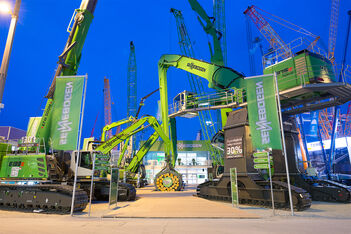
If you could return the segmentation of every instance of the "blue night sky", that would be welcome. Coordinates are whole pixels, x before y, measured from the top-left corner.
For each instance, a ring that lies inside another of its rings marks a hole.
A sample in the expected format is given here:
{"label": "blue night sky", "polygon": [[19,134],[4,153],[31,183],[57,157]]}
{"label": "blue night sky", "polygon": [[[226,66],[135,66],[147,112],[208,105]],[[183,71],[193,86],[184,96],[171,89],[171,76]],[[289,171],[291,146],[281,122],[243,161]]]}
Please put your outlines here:
{"label": "blue night sky", "polygon": [[[170,12],[171,7],[182,11],[189,34],[192,41],[197,59],[210,61],[210,55],[207,43],[208,38],[199,23],[187,0],[155,0],[151,1],[139,0],[130,1],[112,0],[98,0],[93,20],[86,39],[78,74],[88,74],[88,82],[85,115],[83,129],[83,137],[89,137],[97,114],[99,114],[94,136],[99,136],[103,123],[103,77],[110,77],[111,92],[114,104],[112,108],[113,122],[126,117],[127,103],[127,66],[129,54],[129,42],[133,39],[136,50],[138,85],[138,100],[158,87],[157,63],[162,54],[180,54],[174,16]],[[29,117],[41,115],[46,102],[44,97],[51,82],[59,56],[62,52],[68,36],[66,29],[74,10],[80,6],[80,0],[22,0],[19,20],[16,31],[3,100],[5,108],[0,114],[0,125],[26,129]],[[244,10],[252,4],[298,25],[321,37],[326,46],[328,42],[328,35],[330,8],[330,0],[296,0],[292,1],[276,0],[260,0],[256,1],[240,0],[226,0],[227,49],[228,66],[245,74],[249,74],[248,54]],[[347,13],[351,8],[351,0],[341,0],[339,15],[339,22],[336,57],[340,64],[346,35]],[[178,93],[189,88],[185,72],[170,68],[168,75],[168,87],[170,100]],[[196,133],[200,128],[197,119],[178,119],[178,140],[190,140],[195,138]],[[0,15],[0,47],[1,57],[4,46],[11,17]],[[141,114],[156,115],[158,94],[155,94],[146,101]],[[276,24],[271,24],[287,43],[300,35],[295,32],[287,30]],[[210,17],[212,15],[212,0],[198,0]],[[252,26],[253,36],[259,35],[256,27]],[[350,65],[350,53],[349,52],[347,61]]]}

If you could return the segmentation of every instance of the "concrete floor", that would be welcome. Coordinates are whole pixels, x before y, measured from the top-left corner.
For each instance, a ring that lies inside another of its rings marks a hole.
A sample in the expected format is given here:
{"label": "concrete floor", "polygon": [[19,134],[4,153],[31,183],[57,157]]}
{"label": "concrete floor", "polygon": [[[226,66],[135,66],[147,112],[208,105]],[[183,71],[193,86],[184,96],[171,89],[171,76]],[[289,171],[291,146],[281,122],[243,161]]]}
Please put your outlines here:
{"label": "concrete floor", "polygon": [[117,209],[102,216],[105,218],[109,217],[124,218],[247,218],[261,218],[253,213],[252,213],[236,208],[234,208],[223,202],[211,201],[195,197],[196,191],[195,187],[189,187],[182,191],[172,192],[166,192],[154,191],[154,187],[148,186],[149,187],[138,189],[138,200],[127,205],[117,207]]}
{"label": "concrete floor", "polygon": [[[214,202],[192,196],[193,190],[189,189],[180,193],[164,193],[164,195],[147,188],[138,191],[138,200],[134,202],[119,202],[117,207],[109,211],[107,203],[93,203],[90,218],[87,213],[88,209],[74,216],[30,213],[25,213],[13,211],[0,211],[0,233],[103,233],[240,233],[334,233],[351,233],[351,204],[345,204],[318,202],[313,202],[312,207],[308,210],[301,212],[296,212],[294,217],[290,216],[290,212],[280,210],[276,212],[276,216],[272,216],[272,209],[245,206],[241,205],[239,209],[232,208],[231,203]],[[180,218],[182,209],[186,218]],[[173,209],[173,214],[168,209]],[[222,215],[219,211],[223,210]]]}

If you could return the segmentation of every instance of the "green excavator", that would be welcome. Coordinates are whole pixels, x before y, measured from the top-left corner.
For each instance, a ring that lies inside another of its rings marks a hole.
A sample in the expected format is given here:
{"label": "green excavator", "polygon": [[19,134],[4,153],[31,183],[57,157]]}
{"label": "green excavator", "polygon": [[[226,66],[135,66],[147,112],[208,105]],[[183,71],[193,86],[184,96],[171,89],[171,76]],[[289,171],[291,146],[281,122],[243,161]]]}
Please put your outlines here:
{"label": "green excavator", "polygon": [[[172,146],[169,136],[166,135],[166,131],[161,127],[155,117],[149,116],[145,116],[138,120],[138,117],[146,99],[159,90],[157,89],[140,99],[141,100],[135,117],[130,117],[128,122],[138,127],[138,130],[133,130],[128,138],[127,137],[122,148],[121,153],[118,160],[117,165],[126,175],[125,182],[133,184],[137,186],[141,186],[147,182],[144,179],[146,174],[144,166],[141,164],[144,157],[158,139],[160,138],[164,141],[165,149],[165,165],[155,177],[154,181],[155,189],[159,191],[180,191],[183,187],[182,175],[175,170],[174,169],[177,151]],[[125,152],[132,135],[133,135],[147,128],[148,127],[152,127],[155,131],[140,147],[136,152],[129,160],[129,163],[125,158]],[[104,128],[103,132],[107,131],[115,127],[120,126],[119,121]],[[141,172],[141,178],[136,178],[138,172]],[[139,123],[145,123],[146,120],[149,124],[145,126]],[[104,132],[101,138],[104,139]],[[122,162],[124,159],[124,164],[122,167]],[[128,131],[127,127],[124,131]]]}
{"label": "green excavator", "polygon": [[[18,151],[11,154],[7,152],[2,161],[0,171],[0,207],[12,207],[18,209],[38,209],[53,212],[66,212],[70,210],[73,191],[70,181],[72,177],[72,171],[69,167],[70,153],[56,150],[51,150],[47,147],[42,146],[49,146],[50,139],[51,117],[53,110],[54,97],[56,81],[56,77],[61,76],[76,76],[83,47],[93,16],[97,2],[97,0],[82,0],[80,7],[75,10],[68,29],[69,35],[63,53],[59,56],[59,60],[55,75],[49,90],[46,96],[48,98],[45,109],[41,118],[39,126],[34,136],[27,136],[23,144],[22,151]],[[87,192],[82,189],[76,189],[73,211],[80,211],[84,209],[88,202]]]}

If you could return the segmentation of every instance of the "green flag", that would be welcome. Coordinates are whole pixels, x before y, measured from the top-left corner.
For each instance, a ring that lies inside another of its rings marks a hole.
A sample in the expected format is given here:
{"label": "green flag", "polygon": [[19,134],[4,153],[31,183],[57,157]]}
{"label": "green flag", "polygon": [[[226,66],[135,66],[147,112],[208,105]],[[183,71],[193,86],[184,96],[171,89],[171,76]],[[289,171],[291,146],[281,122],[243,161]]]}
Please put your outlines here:
{"label": "green flag", "polygon": [[272,76],[265,76],[246,79],[247,91],[247,100],[249,120],[251,135],[254,148],[261,150],[269,148],[276,149],[282,149],[281,137],[279,120],[278,115],[277,104],[275,96],[274,78],[272,74]]}
{"label": "green flag", "polygon": [[84,76],[76,76],[74,77],[58,77],[56,80],[56,86],[54,96],[54,101],[52,111],[51,122],[51,126],[50,143],[52,148],[58,150],[75,150],[77,146],[78,135],[81,110],[82,97],[84,82]]}

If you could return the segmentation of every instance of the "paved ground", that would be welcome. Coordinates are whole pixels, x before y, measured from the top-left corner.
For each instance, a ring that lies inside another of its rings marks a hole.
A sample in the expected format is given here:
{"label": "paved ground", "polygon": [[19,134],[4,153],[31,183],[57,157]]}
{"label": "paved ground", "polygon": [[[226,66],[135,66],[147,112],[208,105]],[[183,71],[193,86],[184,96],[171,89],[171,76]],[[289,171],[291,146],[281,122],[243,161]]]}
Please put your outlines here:
{"label": "paved ground", "polygon": [[[240,233],[331,233],[335,234],[340,233],[351,233],[351,204],[345,204],[318,202],[314,202],[310,209],[302,212],[296,212],[294,217],[291,217],[289,211],[277,211],[277,216],[272,216],[272,210],[264,208],[241,206],[239,211],[232,208],[230,203],[222,203],[214,202],[215,206],[210,205],[207,211],[202,208],[197,208],[205,214],[217,209],[229,210],[242,214],[247,214],[260,218],[240,219],[231,217],[201,218],[154,218],[122,218],[118,216],[123,209],[127,212],[132,212],[137,203],[140,205],[149,203],[148,199],[166,200],[175,195],[168,193],[162,197],[157,193],[153,193],[150,191],[143,190],[138,192],[139,201],[133,202],[119,202],[117,209],[109,210],[106,203],[93,203],[91,217],[87,216],[88,208],[86,211],[71,217],[67,215],[52,215],[44,214],[24,213],[13,211],[0,211],[0,233],[71,233]],[[148,213],[158,212],[162,210],[162,206],[170,206],[164,203],[159,203],[159,207],[149,205],[149,208],[141,208]],[[189,190],[183,193],[183,196],[175,199],[183,199],[187,196],[192,199],[202,200],[207,201],[203,199],[192,197]],[[177,203],[173,202],[171,206],[176,207]],[[187,204],[188,207],[194,207],[194,204]],[[113,218],[101,218],[104,216]],[[214,203],[211,202],[206,205]]]}
{"label": "paved ground", "polygon": [[259,216],[247,211],[229,206],[226,203],[211,201],[193,196],[196,193],[195,188],[187,188],[183,191],[173,192],[166,192],[154,191],[153,187],[149,186],[138,190],[139,199],[136,201],[125,206],[120,206],[115,210],[103,216],[104,218],[108,217],[127,218],[247,218],[259,218]]}

